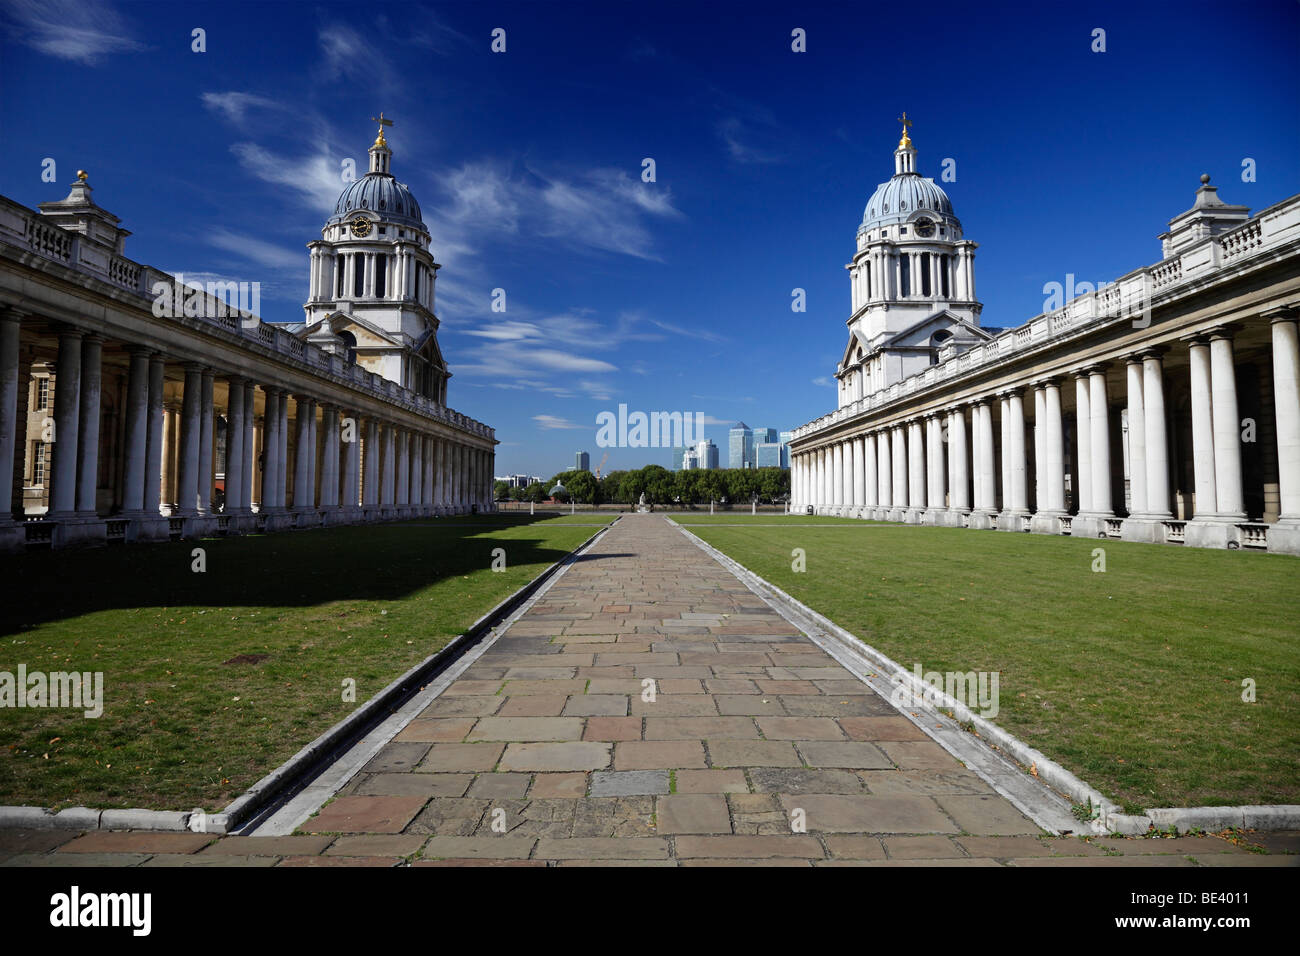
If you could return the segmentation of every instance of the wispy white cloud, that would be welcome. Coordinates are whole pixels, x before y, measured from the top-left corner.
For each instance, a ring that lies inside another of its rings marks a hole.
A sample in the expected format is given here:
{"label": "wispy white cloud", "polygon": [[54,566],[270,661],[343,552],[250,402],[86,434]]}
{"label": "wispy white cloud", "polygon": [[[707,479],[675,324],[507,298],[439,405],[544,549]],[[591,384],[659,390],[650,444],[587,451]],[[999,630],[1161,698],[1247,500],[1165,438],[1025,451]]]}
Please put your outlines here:
{"label": "wispy white cloud", "polygon": [[255,143],[244,142],[234,144],[230,148],[246,171],[265,182],[291,189],[303,201],[318,211],[331,211],[346,183],[343,181],[340,160],[324,151],[309,155],[292,158],[280,156]]}
{"label": "wispy white cloud", "polygon": [[835,384],[829,376],[820,376],[811,380],[812,384],[821,387],[831,387]]}
{"label": "wispy white cloud", "polygon": [[118,12],[108,3],[75,3],[70,0],[1,0],[0,7],[7,12],[10,32],[16,35],[21,42],[49,56],[93,66],[112,54],[135,52],[146,49],[145,45],[134,38]]}
{"label": "wispy white cloud", "polygon": [[305,270],[308,260],[306,249],[298,250],[290,250],[267,241],[235,233],[223,228],[218,228],[209,232],[205,236],[206,241],[213,246],[275,270],[293,270],[299,274]]}
{"label": "wispy white cloud", "polygon": [[224,92],[204,92],[201,96],[202,102],[208,109],[221,114],[229,121],[238,125],[242,124],[248,112],[253,109],[280,110],[284,108],[280,103],[268,97],[239,91],[228,91]]}
{"label": "wispy white cloud", "polygon": [[675,335],[718,343],[726,341],[724,337],[704,329],[688,329],[658,320],[651,320],[651,324]]}
{"label": "wispy white cloud", "polygon": [[717,132],[732,159],[743,164],[767,164],[781,162],[781,157],[774,152],[756,146],[746,140],[753,134],[743,121],[736,117],[726,117],[717,124]]}
{"label": "wispy white cloud", "polygon": [[586,429],[590,426],[575,423],[564,418],[546,414],[533,415],[533,420],[537,422],[539,427],[545,430],[569,429],[578,430]]}

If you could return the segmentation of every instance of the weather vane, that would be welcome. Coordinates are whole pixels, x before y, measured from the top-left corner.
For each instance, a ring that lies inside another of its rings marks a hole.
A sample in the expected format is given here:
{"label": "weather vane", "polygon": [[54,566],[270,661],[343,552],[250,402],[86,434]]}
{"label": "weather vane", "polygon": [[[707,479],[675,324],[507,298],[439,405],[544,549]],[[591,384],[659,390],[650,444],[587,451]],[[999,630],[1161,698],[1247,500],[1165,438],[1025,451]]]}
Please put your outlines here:
{"label": "weather vane", "polygon": [[385,146],[386,142],[384,135],[384,126],[390,127],[394,124],[392,120],[384,118],[382,110],[379,117],[371,117],[372,121],[379,123],[379,127],[378,134],[375,145],[380,146]]}

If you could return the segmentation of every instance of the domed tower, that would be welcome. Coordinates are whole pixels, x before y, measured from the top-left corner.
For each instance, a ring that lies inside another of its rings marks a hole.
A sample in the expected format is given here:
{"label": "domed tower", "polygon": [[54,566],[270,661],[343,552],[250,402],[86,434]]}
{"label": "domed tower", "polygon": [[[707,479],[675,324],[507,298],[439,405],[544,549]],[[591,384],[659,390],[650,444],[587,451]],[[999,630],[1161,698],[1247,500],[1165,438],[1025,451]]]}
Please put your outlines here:
{"label": "domed tower", "polygon": [[849,340],[836,374],[841,407],[932,365],[951,348],[959,352],[991,337],[978,327],[981,305],[975,298],[973,263],[976,243],[963,239],[962,227],[943,188],[916,172],[916,152],[907,130],[911,123],[903,113],[903,133],[895,153],[895,172],[889,181],[879,185],[868,202],[857,234],[856,253],[848,268],[851,279],[851,314],[848,320]]}
{"label": "domed tower", "polygon": [[445,405],[448,373],[435,337],[439,322],[434,312],[434,289],[438,265],[430,250],[430,237],[413,194],[391,172],[392,153],[383,130],[392,123],[381,116],[378,136],[369,150],[369,168],[366,175],[346,185],[322,231],[322,239],[308,244],[311,254],[309,298],[305,304],[306,324],[298,335],[329,350],[343,352],[363,367]]}

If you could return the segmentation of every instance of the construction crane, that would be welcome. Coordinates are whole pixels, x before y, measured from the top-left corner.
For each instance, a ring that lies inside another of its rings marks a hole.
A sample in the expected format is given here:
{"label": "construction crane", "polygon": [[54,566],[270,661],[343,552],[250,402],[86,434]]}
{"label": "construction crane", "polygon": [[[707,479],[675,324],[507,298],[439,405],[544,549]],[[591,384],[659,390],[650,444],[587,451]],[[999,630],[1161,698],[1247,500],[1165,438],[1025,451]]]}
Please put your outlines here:
{"label": "construction crane", "polygon": [[609,456],[609,452],[606,452],[603,457],[600,463],[595,470],[594,476],[598,481],[601,476],[601,472]]}

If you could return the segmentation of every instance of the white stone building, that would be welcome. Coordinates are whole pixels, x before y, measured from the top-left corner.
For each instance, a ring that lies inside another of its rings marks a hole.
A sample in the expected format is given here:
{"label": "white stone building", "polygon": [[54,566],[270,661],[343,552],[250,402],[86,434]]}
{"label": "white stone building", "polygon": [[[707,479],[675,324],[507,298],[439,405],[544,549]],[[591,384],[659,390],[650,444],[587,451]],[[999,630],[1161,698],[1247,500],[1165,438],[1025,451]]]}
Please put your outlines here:
{"label": "white stone building", "polygon": [[39,213],[0,195],[0,483],[11,503],[0,512],[0,551],[316,526],[493,509],[494,430],[446,406],[448,373],[437,344],[433,290],[437,268],[417,203],[390,171],[391,155],[380,128],[366,176],[347,186],[319,241],[310,243],[310,282],[305,325],[265,324],[230,288],[195,290],[160,271],[126,258],[120,219],[95,204],[84,172],[66,200],[41,204]]}
{"label": "white stone building", "polygon": [[838,367],[839,408],[797,429],[791,442],[793,511],[919,523],[1300,553],[1300,194],[1250,216],[1247,207],[1224,204],[1205,175],[1192,208],[1172,219],[1162,241],[1162,258],[1011,329],[982,329],[974,288],[973,252],[943,190],[915,173],[915,153],[906,130],[895,154],[895,176],[869,200],[851,265],[850,340]]}

